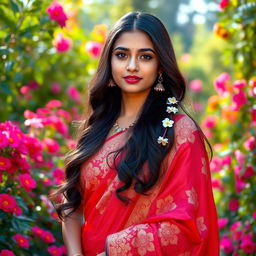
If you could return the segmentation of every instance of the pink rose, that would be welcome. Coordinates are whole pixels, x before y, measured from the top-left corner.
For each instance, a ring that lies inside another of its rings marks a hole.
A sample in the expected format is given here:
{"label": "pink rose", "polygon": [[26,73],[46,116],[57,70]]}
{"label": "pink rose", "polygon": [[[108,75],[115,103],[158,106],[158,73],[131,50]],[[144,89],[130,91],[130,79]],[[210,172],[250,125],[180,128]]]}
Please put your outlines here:
{"label": "pink rose", "polygon": [[55,94],[57,94],[61,92],[61,86],[57,83],[55,82],[51,84],[51,91]]}
{"label": "pink rose", "polygon": [[229,5],[229,0],[221,0],[219,4],[220,9],[223,10]]}
{"label": "pink rose", "polygon": [[229,74],[225,72],[225,73],[220,74],[215,80],[214,84],[215,86],[216,91],[221,95],[223,95],[227,90],[227,83],[230,79],[230,75]]}
{"label": "pink rose", "polygon": [[47,108],[51,109],[61,107],[62,105],[61,101],[57,100],[53,100],[49,101],[46,105],[46,109]]}
{"label": "pink rose", "polygon": [[94,41],[90,41],[88,42],[87,42],[85,47],[87,52],[94,58],[98,58],[100,56],[102,48],[102,44],[100,42]]}
{"label": "pink rose", "polygon": [[202,91],[203,85],[201,80],[195,79],[197,80],[192,80],[189,84],[190,89],[195,92],[199,92]]}
{"label": "pink rose", "polygon": [[256,138],[253,136],[250,137],[250,138],[245,141],[243,145],[246,150],[249,151],[250,151],[256,148]]}
{"label": "pink rose", "polygon": [[12,251],[5,249],[4,249],[0,251],[0,256],[15,256],[15,255]]}
{"label": "pink rose", "polygon": [[27,86],[22,86],[20,89],[20,93],[25,95],[26,94],[30,91],[30,88]]}
{"label": "pink rose", "polygon": [[47,9],[47,11],[49,15],[50,19],[56,21],[62,27],[64,27],[66,24],[67,18],[68,20],[66,13],[64,11],[62,6],[56,1],[54,1]]}
{"label": "pink rose", "polygon": [[251,166],[247,166],[244,172],[245,173],[243,173],[241,178],[243,179],[247,179],[255,175],[256,174],[256,170]]}
{"label": "pink rose", "polygon": [[250,233],[248,234],[247,234],[242,237],[242,241],[240,245],[240,249],[241,247],[243,251],[245,253],[251,254],[255,252],[256,245],[255,244],[252,239],[252,234]]}
{"label": "pink rose", "polygon": [[241,89],[245,87],[246,85],[246,81],[244,80],[236,80],[233,84],[233,88],[236,88],[240,90]]}
{"label": "pink rose", "polygon": [[237,199],[231,199],[228,205],[229,210],[233,211],[237,211],[239,207],[239,203]]}
{"label": "pink rose", "polygon": [[223,237],[220,242],[220,248],[225,252],[223,253],[229,254],[233,252],[234,250],[234,248],[232,242],[228,237],[224,236]]}
{"label": "pink rose", "polygon": [[233,102],[232,109],[235,111],[239,111],[242,106],[246,104],[247,100],[245,93],[241,90],[239,90],[238,93],[234,94],[233,97]]}
{"label": "pink rose", "polygon": [[56,34],[56,35],[53,40],[53,45],[56,49],[57,51],[61,53],[64,52],[68,51],[70,49],[72,42],[73,41],[69,38],[68,37],[64,37],[63,33],[60,33]]}
{"label": "pink rose", "polygon": [[245,155],[239,150],[235,150],[235,152],[234,153],[237,160],[240,166],[243,166],[245,159]]}
{"label": "pink rose", "polygon": [[78,105],[80,102],[80,94],[78,90],[77,90],[75,86],[70,86],[67,88],[67,92],[73,101],[75,101]]}
{"label": "pink rose", "polygon": [[203,122],[203,126],[207,128],[211,129],[215,127],[217,123],[217,117],[212,115],[208,115],[210,116],[207,116]]}
{"label": "pink rose", "polygon": [[228,222],[228,218],[219,218],[218,221],[218,225],[220,229],[226,226]]}
{"label": "pink rose", "polygon": [[45,138],[43,141],[48,152],[51,153],[57,153],[59,151],[60,147],[58,143],[54,140],[50,138]]}

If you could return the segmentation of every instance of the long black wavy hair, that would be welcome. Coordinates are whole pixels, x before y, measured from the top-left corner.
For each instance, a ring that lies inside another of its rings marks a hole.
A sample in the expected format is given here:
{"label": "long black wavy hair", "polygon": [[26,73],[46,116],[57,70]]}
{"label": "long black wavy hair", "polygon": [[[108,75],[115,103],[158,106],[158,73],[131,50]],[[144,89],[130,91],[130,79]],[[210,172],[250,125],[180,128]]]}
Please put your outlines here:
{"label": "long black wavy hair", "polygon": [[[108,85],[112,78],[111,65],[111,56],[114,44],[121,34],[124,32],[139,30],[144,32],[149,36],[152,41],[162,69],[164,92],[157,92],[152,89],[149,94],[142,108],[141,113],[136,123],[132,129],[132,133],[127,142],[124,146],[115,152],[115,159],[118,154],[125,152],[124,156],[116,166],[118,177],[122,184],[116,191],[117,197],[125,203],[129,202],[128,198],[124,196],[123,192],[132,186],[134,190],[138,193],[144,194],[152,188],[159,178],[161,164],[164,158],[173,145],[174,141],[174,128],[169,128],[166,136],[168,137],[169,143],[164,147],[157,143],[158,137],[163,135],[164,131],[162,124],[162,120],[167,117],[166,108],[167,97],[175,97],[179,102],[179,106],[183,108],[181,103],[185,95],[186,83],[178,67],[173,47],[168,33],[161,21],[153,15],[139,12],[130,12],[118,20],[108,35],[103,49],[97,70],[89,85],[88,112],[88,118],[82,122],[79,129],[77,147],[67,155],[65,163],[66,182],[59,189],[57,193],[65,195],[65,201],[56,206],[57,212],[61,218],[72,213],[80,206],[81,201],[81,197],[78,186],[79,182],[81,165],[101,148],[111,128],[119,116],[121,107],[121,91],[118,86],[111,88]],[[146,179],[142,174],[143,166],[147,162],[149,169],[149,174]],[[69,214],[65,214],[67,209]]]}

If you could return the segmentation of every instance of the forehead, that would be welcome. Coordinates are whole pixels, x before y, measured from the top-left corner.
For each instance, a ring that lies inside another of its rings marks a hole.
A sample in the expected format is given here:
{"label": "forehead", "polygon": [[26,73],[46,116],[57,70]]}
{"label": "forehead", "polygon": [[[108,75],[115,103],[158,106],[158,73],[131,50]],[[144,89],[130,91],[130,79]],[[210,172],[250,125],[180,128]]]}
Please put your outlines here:
{"label": "forehead", "polygon": [[136,31],[124,32],[122,33],[116,41],[113,48],[114,49],[119,46],[120,46],[131,49],[151,48],[154,49],[154,46],[149,36],[144,32],[139,30],[134,30]]}

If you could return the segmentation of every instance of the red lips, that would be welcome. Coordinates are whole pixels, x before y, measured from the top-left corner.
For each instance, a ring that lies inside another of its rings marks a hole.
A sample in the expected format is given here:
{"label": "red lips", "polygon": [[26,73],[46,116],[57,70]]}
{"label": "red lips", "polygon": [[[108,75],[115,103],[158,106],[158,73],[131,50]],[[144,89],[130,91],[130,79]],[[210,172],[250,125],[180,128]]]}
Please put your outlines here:
{"label": "red lips", "polygon": [[132,84],[138,83],[142,78],[138,77],[139,76],[130,75],[129,76],[125,76],[124,79],[127,83]]}

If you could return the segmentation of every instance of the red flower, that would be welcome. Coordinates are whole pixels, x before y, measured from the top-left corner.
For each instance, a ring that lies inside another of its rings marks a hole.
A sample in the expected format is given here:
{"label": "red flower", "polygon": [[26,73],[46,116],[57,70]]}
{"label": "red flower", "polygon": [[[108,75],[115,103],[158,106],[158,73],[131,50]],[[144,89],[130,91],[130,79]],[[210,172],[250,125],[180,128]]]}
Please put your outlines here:
{"label": "red flower", "polygon": [[221,0],[221,2],[219,4],[220,9],[223,10],[229,5],[229,0]]}
{"label": "red flower", "polygon": [[242,238],[242,243],[240,245],[241,249],[242,247],[243,252],[250,254],[254,253],[255,251],[256,245],[253,241],[252,236],[252,234],[251,233],[244,235]]}
{"label": "red flower", "polygon": [[237,199],[231,199],[228,206],[231,211],[237,211],[239,207],[239,203]]}
{"label": "red flower", "polygon": [[53,42],[52,42],[54,47],[55,47],[57,51],[63,53],[61,52],[65,52],[69,50],[71,46],[72,42],[70,38],[66,37],[64,37],[63,33],[58,33],[54,38]]}
{"label": "red flower", "polygon": [[10,159],[2,156],[0,156],[0,170],[5,170],[11,167],[11,163]]}
{"label": "red flower", "polygon": [[6,212],[13,212],[17,204],[15,198],[13,196],[3,193],[4,194],[0,194],[0,209]]}
{"label": "red flower", "polygon": [[223,237],[220,242],[220,247],[224,252],[225,253],[229,254],[233,252],[234,250],[234,248],[232,242],[227,236],[223,236]]}
{"label": "red flower", "polygon": [[49,246],[47,250],[52,256],[61,256],[63,253],[62,248],[60,248],[54,245],[50,246]]}
{"label": "red flower", "polygon": [[67,17],[66,13],[64,11],[62,6],[56,1],[54,1],[47,9],[47,11],[51,20],[57,21],[60,26],[63,27],[66,25]]}
{"label": "red flower", "polygon": [[55,238],[54,237],[50,232],[46,231],[44,231],[41,236],[41,239],[47,243],[54,243],[55,242]]}
{"label": "red flower", "polygon": [[26,191],[29,192],[34,188],[36,187],[36,181],[34,179],[33,180],[29,174],[20,174],[19,177],[20,182],[21,186],[23,186]]}
{"label": "red flower", "polygon": [[5,249],[0,251],[0,256],[15,256],[15,255],[12,251]]}
{"label": "red flower", "polygon": [[17,243],[20,247],[25,248],[29,248],[30,245],[28,239],[26,239],[23,235],[19,234],[17,234],[13,236],[13,238]]}
{"label": "red flower", "polygon": [[48,152],[50,153],[54,153],[58,152],[60,148],[58,143],[54,140],[50,138],[45,138],[44,141],[43,141],[46,147]]}
{"label": "red flower", "polygon": [[62,105],[61,101],[57,100],[53,100],[49,101],[46,105],[46,107],[51,109],[61,107]]}
{"label": "red flower", "polygon": [[89,41],[91,42],[87,42],[85,47],[87,52],[94,58],[98,58],[100,56],[102,48],[102,44],[100,42],[94,41]]}

